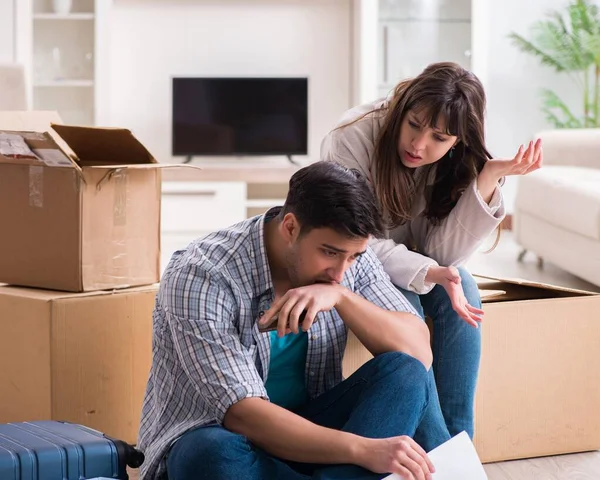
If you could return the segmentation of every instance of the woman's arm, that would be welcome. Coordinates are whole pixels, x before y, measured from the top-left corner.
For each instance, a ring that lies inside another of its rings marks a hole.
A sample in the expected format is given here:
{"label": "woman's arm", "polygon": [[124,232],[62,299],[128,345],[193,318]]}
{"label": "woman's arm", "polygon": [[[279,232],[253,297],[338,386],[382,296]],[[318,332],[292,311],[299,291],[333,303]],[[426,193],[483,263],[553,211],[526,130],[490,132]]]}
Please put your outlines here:
{"label": "woman's arm", "polygon": [[489,159],[480,173],[463,194],[450,214],[439,226],[433,226],[425,219],[421,218],[413,221],[413,234],[417,240],[419,250],[437,260],[440,264],[448,266],[461,264],[474,253],[484,239],[500,224],[505,214],[499,182],[501,178],[510,175],[525,175],[540,168],[543,162],[543,153],[541,139],[530,143],[525,150],[522,145],[513,159]]}
{"label": "woman's arm", "polygon": [[449,266],[460,265],[472,255],[486,238],[498,227],[505,215],[505,210],[500,189],[498,188],[493,191],[490,206],[485,202],[477,188],[477,179],[475,179],[464,192],[459,200],[448,216],[437,225],[433,225],[428,219],[423,216],[414,219],[411,226],[418,250],[436,260],[440,265]]}

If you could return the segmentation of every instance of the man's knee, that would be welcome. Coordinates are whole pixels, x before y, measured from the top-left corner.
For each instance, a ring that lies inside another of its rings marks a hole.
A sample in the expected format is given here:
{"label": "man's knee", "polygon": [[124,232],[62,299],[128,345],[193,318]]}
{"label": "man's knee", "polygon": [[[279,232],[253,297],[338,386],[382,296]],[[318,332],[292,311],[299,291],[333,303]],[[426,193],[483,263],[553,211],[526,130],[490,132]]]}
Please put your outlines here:
{"label": "man's knee", "polygon": [[220,479],[233,478],[245,467],[241,464],[247,460],[247,456],[251,453],[251,448],[247,440],[242,436],[231,432],[219,426],[209,426],[196,429],[184,434],[173,446],[167,458],[167,473],[170,480]]}
{"label": "man's knee", "polygon": [[379,354],[370,361],[374,363],[372,367],[376,372],[378,378],[390,381],[390,377],[395,377],[404,382],[411,380],[418,384],[422,383],[424,386],[427,382],[427,376],[428,372],[423,363],[414,357],[405,353],[396,351]]}

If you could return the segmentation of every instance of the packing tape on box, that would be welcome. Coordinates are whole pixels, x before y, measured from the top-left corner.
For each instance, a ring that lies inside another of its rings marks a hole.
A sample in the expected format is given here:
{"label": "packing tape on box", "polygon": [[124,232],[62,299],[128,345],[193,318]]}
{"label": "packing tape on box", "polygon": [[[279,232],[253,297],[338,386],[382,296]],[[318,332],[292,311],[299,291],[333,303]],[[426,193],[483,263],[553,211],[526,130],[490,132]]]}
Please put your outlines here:
{"label": "packing tape on box", "polygon": [[33,166],[29,166],[29,205],[32,207],[43,208],[43,181],[44,167],[40,166],[35,166],[31,165]]}
{"label": "packing tape on box", "polygon": [[127,183],[127,170],[120,170],[115,172],[112,177],[114,181],[114,190],[113,213],[113,226],[125,226],[127,222],[127,198],[128,194]]}
{"label": "packing tape on box", "polygon": [[111,169],[107,171],[97,183],[96,188],[99,192],[102,188],[103,184],[109,181],[113,178],[113,176],[121,172],[123,170],[120,168],[114,168],[116,169]]}

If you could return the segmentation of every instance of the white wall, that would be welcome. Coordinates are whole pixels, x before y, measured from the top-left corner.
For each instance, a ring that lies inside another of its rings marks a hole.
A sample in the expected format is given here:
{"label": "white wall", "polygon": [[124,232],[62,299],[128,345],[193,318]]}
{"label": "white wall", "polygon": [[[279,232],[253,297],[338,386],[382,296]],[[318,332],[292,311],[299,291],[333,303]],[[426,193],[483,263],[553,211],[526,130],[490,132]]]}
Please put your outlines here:
{"label": "white wall", "polygon": [[0,0],[0,64],[5,63],[12,63],[14,59],[14,0]]}
{"label": "white wall", "polygon": [[377,98],[378,76],[378,42],[379,38],[378,31],[378,14],[379,8],[378,1],[372,0],[353,0],[353,42],[352,59],[353,65],[352,104],[357,105],[370,102]]}
{"label": "white wall", "polygon": [[[520,143],[526,143],[535,136],[536,132],[550,128],[540,110],[540,88],[549,88],[557,92],[563,99],[572,101],[571,105],[578,106],[580,101],[574,85],[565,74],[556,74],[551,68],[540,66],[539,61],[530,55],[526,55],[512,45],[507,35],[513,31],[530,38],[530,27],[534,22],[543,18],[545,13],[552,9],[564,9],[569,0],[545,0],[541,1],[507,0],[500,2],[491,2],[487,0],[473,0],[473,69],[483,82],[486,90],[488,102],[487,113],[487,144],[494,157],[513,157]],[[515,199],[517,178],[509,177],[503,189],[508,211],[512,213]]]}
{"label": "white wall", "polygon": [[115,0],[111,20],[110,124],[132,129],[134,133],[160,161],[171,161],[171,76],[309,76],[309,158],[298,157],[299,161],[318,160],[320,140],[350,105],[351,93],[351,38],[352,16],[350,0]]}

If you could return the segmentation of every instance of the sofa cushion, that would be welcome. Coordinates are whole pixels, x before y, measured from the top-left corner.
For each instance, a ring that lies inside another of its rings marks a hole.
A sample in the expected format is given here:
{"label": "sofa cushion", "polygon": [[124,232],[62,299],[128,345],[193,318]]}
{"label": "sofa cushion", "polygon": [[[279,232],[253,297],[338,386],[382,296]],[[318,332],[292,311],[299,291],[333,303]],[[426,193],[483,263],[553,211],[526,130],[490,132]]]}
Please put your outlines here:
{"label": "sofa cushion", "polygon": [[519,178],[516,202],[516,210],[527,212],[556,226],[596,240],[600,240],[600,170],[582,167],[564,166],[544,166],[539,170]]}

